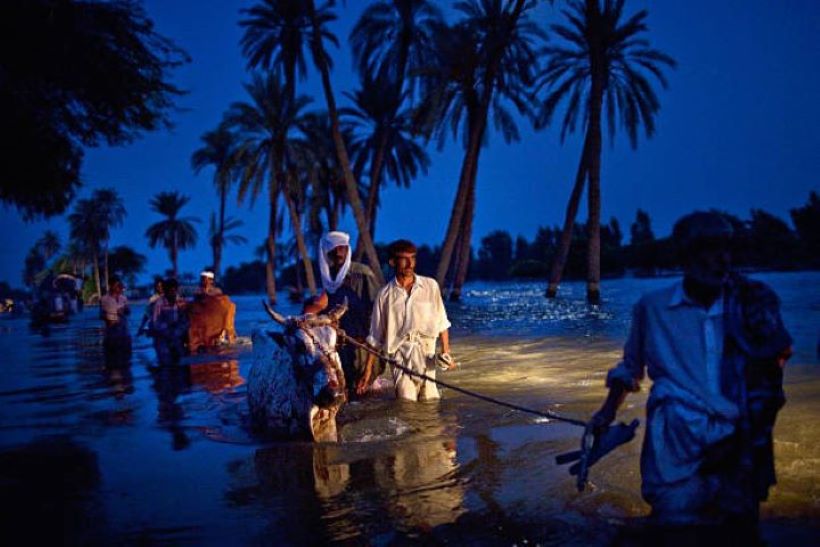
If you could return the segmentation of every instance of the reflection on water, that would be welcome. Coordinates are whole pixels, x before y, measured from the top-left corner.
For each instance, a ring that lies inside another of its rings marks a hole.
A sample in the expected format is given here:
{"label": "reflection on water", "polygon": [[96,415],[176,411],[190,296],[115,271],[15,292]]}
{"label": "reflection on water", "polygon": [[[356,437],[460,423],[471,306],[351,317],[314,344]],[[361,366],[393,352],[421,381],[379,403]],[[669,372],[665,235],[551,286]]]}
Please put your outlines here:
{"label": "reflection on water", "polygon": [[[641,438],[629,443],[592,468],[590,489],[578,495],[571,475],[553,464],[555,455],[577,447],[579,431],[573,426],[523,415],[445,390],[441,402],[402,404],[381,397],[348,404],[339,416],[340,444],[265,443],[249,434],[244,382],[251,362],[247,346],[223,355],[197,357],[187,367],[157,368],[150,340],[134,337],[132,357],[120,367],[104,360],[101,327],[92,308],[65,325],[52,326],[45,332],[31,330],[25,318],[0,318],[0,350],[5,358],[0,383],[0,470],[5,506],[16,503],[21,510],[4,514],[4,525],[26,512],[33,522],[58,528],[74,541],[144,543],[404,544],[413,542],[499,544],[606,544],[618,536],[624,523],[647,513],[639,494],[638,458]],[[605,370],[618,360],[632,305],[641,292],[671,280],[619,280],[607,284],[603,306],[586,306],[583,284],[568,284],[561,300],[544,301],[542,284],[475,284],[466,288],[464,302],[449,309],[454,328],[454,350],[464,367],[442,374],[442,380],[520,405],[580,417],[588,416],[603,398]],[[779,483],[763,507],[764,533],[776,543],[797,543],[816,532],[820,515],[820,372],[816,350],[820,331],[820,294],[805,288],[819,286],[820,274],[765,275],[783,300],[785,322],[796,339],[795,354],[786,371],[788,403],[779,418],[775,445]],[[238,298],[237,329],[241,335],[269,324],[256,297]],[[643,418],[645,392],[630,396],[621,419]],[[60,529],[60,510],[77,521]],[[297,312],[284,303],[283,313]]]}

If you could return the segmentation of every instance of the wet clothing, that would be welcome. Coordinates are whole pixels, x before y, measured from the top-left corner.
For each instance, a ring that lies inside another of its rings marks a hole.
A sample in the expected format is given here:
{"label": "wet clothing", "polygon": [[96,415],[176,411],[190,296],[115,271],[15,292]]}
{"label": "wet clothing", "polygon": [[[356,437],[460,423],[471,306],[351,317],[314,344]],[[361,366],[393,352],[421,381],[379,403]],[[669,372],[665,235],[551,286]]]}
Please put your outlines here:
{"label": "wet clothing", "polygon": [[213,284],[206,288],[198,287],[197,288],[194,293],[194,297],[209,296],[218,296],[223,295],[223,291],[216,285]]}
{"label": "wet clothing", "polygon": [[[341,285],[332,293],[328,292],[328,306],[326,312],[338,305],[343,304],[346,298],[348,305],[348,310],[340,319],[340,327],[349,336],[359,341],[364,341],[368,334],[370,325],[373,304],[378,288],[373,272],[369,267],[361,263],[353,262],[350,266],[348,273]],[[348,344],[339,348],[339,354],[344,372],[348,391],[352,393],[355,389],[356,384],[364,372],[367,356],[364,350],[360,350]]]}
{"label": "wet clothing", "polygon": [[[394,278],[379,291],[374,305],[369,335],[367,341],[371,346],[383,349],[387,355],[414,371],[435,378],[434,359],[438,335],[450,327],[438,284],[434,279],[417,275],[409,294]],[[393,373],[398,397],[407,398],[438,398],[438,391],[434,383],[414,377],[410,377],[398,368],[394,368]]]}
{"label": "wet clothing", "polygon": [[103,345],[107,363],[112,363],[121,359],[126,359],[131,354],[131,339],[128,327],[127,316],[129,312],[127,296],[123,295],[114,296],[109,294],[102,297],[100,301],[100,316],[105,322]]}
{"label": "wet clothing", "polygon": [[100,317],[108,323],[126,322],[125,314],[128,307],[128,300],[126,296],[121,294],[122,295],[114,296],[109,294],[102,297],[100,301]]}
{"label": "wet clothing", "polygon": [[177,363],[185,353],[185,344],[187,340],[187,334],[189,323],[185,309],[186,304],[183,298],[178,295],[172,302],[164,296],[156,301],[153,307],[150,333],[153,338],[155,350],[160,364],[165,365]]}
{"label": "wet clothing", "polygon": [[154,308],[156,302],[164,296],[160,293],[156,292],[150,296],[146,305],[140,325],[138,334],[140,334],[144,331],[150,331]]}
{"label": "wet clothing", "polygon": [[[645,294],[634,308],[630,335],[625,346],[623,360],[607,374],[607,386],[619,383],[628,391],[637,391],[645,373],[654,381],[646,405],[647,425],[641,458],[642,494],[659,520],[671,523],[703,523],[712,518],[719,520],[731,516],[756,518],[759,498],[752,487],[753,467],[748,457],[750,421],[748,403],[749,386],[744,378],[750,361],[738,349],[735,341],[748,314],[748,308],[739,305],[735,285],[727,285],[719,299],[707,310],[686,296],[682,281],[672,286]],[[779,333],[778,352],[787,349],[791,342],[782,326],[776,298],[768,304],[767,312]]]}

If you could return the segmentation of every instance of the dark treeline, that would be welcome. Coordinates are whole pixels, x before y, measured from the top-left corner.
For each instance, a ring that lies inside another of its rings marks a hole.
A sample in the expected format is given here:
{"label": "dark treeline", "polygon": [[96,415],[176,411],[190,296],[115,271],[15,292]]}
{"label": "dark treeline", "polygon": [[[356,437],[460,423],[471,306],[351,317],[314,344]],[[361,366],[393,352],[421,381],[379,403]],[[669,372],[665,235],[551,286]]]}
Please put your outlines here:
{"label": "dark treeline", "polygon": [[[748,220],[724,212],[735,228],[735,264],[743,269],[785,270],[820,269],[820,196],[812,191],[807,203],[790,211],[792,226],[782,219],[761,209],[753,209]],[[493,231],[482,238],[478,249],[473,249],[468,278],[474,280],[544,279],[559,248],[561,229],[556,226],[539,228],[531,241],[520,235],[514,238],[509,232],[502,230]],[[637,276],[651,277],[675,271],[680,267],[677,254],[669,236],[655,237],[649,213],[639,209],[626,234],[615,218],[601,227],[601,267],[603,276],[611,278],[624,275],[628,272]],[[265,262],[258,260],[228,268],[223,279],[223,286],[231,293],[261,292],[265,285]],[[584,279],[586,274],[586,247],[589,230],[583,225],[576,225],[567,261],[565,279]],[[440,258],[440,248],[421,245],[418,250],[417,271],[424,275],[433,275]],[[301,285],[292,264],[281,268],[278,282],[284,286],[297,287]],[[387,265],[386,243],[375,245],[382,264]]]}
{"label": "dark treeline", "polygon": [[[735,229],[734,262],[738,268],[777,270],[820,269],[820,197],[812,191],[807,204],[789,211],[794,228],[782,219],[761,209],[753,209],[748,220],[724,213]],[[654,276],[678,269],[680,265],[676,250],[669,235],[657,238],[652,229],[650,215],[639,209],[627,235],[623,234],[617,219],[612,218],[609,223],[601,226],[601,269],[603,277],[617,277],[629,272],[639,276]],[[500,280],[514,278],[544,278],[558,250],[560,227],[540,227],[532,241],[520,236],[514,239],[508,232],[502,230],[494,231],[483,238],[470,271],[471,279]],[[573,233],[572,243],[567,261],[565,277],[569,279],[584,279],[586,274],[586,261],[587,227],[575,225]]]}

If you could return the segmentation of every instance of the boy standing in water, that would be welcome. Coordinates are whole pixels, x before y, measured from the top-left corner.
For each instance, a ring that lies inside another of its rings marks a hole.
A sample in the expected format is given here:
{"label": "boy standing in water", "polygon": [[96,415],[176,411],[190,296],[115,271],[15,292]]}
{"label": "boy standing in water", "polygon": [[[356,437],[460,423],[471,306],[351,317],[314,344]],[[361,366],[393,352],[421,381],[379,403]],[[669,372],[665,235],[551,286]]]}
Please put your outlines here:
{"label": "boy standing in water", "polygon": [[128,305],[128,300],[124,293],[124,283],[116,276],[111,278],[108,294],[102,297],[100,301],[100,317],[105,322],[104,343],[104,348],[107,354],[111,355],[116,354],[122,356],[129,354],[131,349],[131,339],[128,330],[127,318],[130,314],[130,309]]}
{"label": "boy standing in water", "polygon": [[186,309],[186,303],[182,297],[178,295],[178,281],[173,278],[168,278],[163,283],[163,296],[154,303],[153,308],[151,335],[154,339],[154,345],[160,365],[177,364],[185,353],[185,346],[189,324]]}
{"label": "boy standing in water", "polygon": [[[378,293],[374,304],[369,335],[367,341],[371,346],[383,351],[406,368],[435,380],[435,364],[436,340],[441,337],[442,360],[456,366],[450,355],[450,344],[448,330],[451,324],[448,320],[438,284],[434,279],[415,274],[416,246],[408,240],[396,240],[388,246],[389,263],[396,275]],[[393,373],[397,398],[412,401],[438,399],[440,395],[435,383],[406,373],[394,366]],[[371,376],[376,358],[371,354],[367,360],[365,372],[356,387],[358,394],[365,392],[371,381]]]}
{"label": "boy standing in water", "polygon": [[[714,532],[745,542],[755,540],[760,501],[767,499],[768,488],[775,483],[772,444],[772,431],[777,412],[785,401],[782,390],[782,368],[791,351],[791,340],[781,321],[778,298],[767,286],[731,272],[731,224],[718,212],[695,212],[678,220],[672,233],[684,266],[684,279],[670,287],[645,294],[634,308],[631,330],[621,362],[607,374],[608,397],[591,422],[598,432],[610,425],[627,392],[637,391],[645,373],[654,381],[646,405],[647,425],[641,457],[642,495],[652,507],[652,520],[664,526],[712,525],[707,539],[715,540]],[[674,531],[697,541],[702,530],[680,527]]]}

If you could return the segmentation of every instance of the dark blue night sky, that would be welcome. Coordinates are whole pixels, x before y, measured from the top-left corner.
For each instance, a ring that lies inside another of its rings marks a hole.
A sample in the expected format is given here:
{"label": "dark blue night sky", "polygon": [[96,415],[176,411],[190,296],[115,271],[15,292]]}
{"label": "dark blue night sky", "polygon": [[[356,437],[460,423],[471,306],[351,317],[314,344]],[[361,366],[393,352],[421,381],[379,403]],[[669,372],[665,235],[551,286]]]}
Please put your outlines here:
{"label": "dark blue night sky", "polygon": [[[805,204],[811,190],[820,190],[820,39],[820,3],[815,0],[665,0],[661,2],[627,1],[627,12],[648,8],[651,44],[676,58],[679,68],[669,73],[670,88],[658,91],[662,105],[656,136],[632,151],[624,134],[617,137],[613,147],[605,146],[602,171],[603,221],[616,217],[626,235],[638,207],[650,212],[656,235],[667,235],[675,219],[690,210],[716,207],[745,218],[752,208],[763,208],[790,222],[787,210]],[[253,4],[248,1],[151,0],[145,6],[159,31],[189,52],[193,62],[177,72],[174,80],[191,92],[180,100],[175,131],[150,134],[129,147],[86,151],[82,197],[95,188],[113,186],[123,195],[129,213],[124,226],[114,231],[111,245],[128,244],[149,257],[145,278],[169,267],[165,250],[150,250],[143,235],[148,224],[158,220],[148,208],[149,197],[160,191],[177,189],[194,197],[187,213],[202,218],[198,248],[180,253],[180,271],[197,271],[212,260],[206,238],[208,215],[218,206],[209,170],[195,177],[189,163],[202,133],[215,127],[231,101],[246,99],[241,83],[249,79],[239,47],[239,9]],[[492,135],[479,167],[474,242],[496,228],[531,239],[539,225],[560,225],[578,161],[581,135],[572,135],[561,146],[555,126],[536,134],[527,121],[520,120],[523,141],[506,146],[499,135]],[[420,243],[439,244],[445,232],[462,157],[460,144],[451,142],[440,152],[430,145],[432,168],[408,190],[393,188],[386,190],[375,236],[379,242],[405,236]],[[26,225],[14,209],[4,209],[0,227],[12,243],[2,246],[0,279],[19,287],[24,255],[45,229],[54,229],[66,240],[67,228],[64,217]],[[347,0],[333,29],[344,46],[334,53],[333,81],[338,101],[356,86],[346,39],[367,1]],[[239,206],[233,201],[230,214],[244,218],[247,246],[226,248],[226,266],[252,259],[253,249],[265,237],[267,213],[265,204]],[[325,108],[316,72],[310,72],[298,91],[313,96],[315,109]],[[544,1],[534,15],[545,27],[559,17],[560,0],[553,7]],[[354,224],[348,216],[342,226],[353,231]]]}

